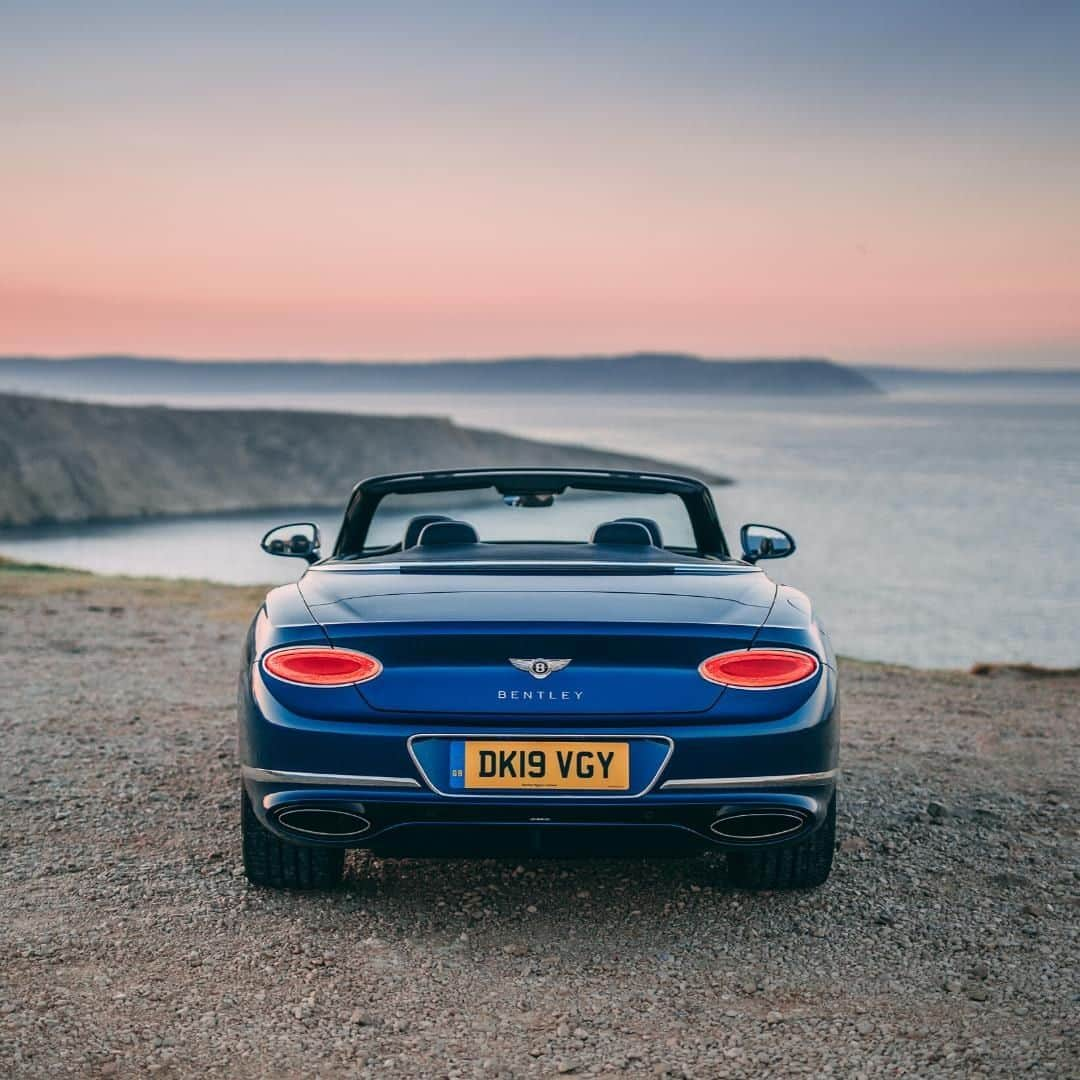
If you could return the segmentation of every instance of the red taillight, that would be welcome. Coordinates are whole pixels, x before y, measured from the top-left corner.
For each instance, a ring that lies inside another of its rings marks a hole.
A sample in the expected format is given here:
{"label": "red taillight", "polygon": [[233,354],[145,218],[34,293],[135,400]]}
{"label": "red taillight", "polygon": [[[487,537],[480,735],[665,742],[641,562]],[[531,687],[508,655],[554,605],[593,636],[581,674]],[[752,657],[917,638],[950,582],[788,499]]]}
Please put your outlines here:
{"label": "red taillight", "polygon": [[363,653],[345,649],[313,646],[304,646],[276,650],[266,655],[262,661],[266,671],[277,678],[288,682],[314,686],[344,686],[367,681],[377,676],[382,671],[382,665],[376,658]]}
{"label": "red taillight", "polygon": [[699,665],[699,673],[706,680],[717,684],[746,689],[766,689],[787,686],[808,679],[816,673],[819,667],[818,659],[809,653],[794,650],[761,648],[719,654],[708,658]]}

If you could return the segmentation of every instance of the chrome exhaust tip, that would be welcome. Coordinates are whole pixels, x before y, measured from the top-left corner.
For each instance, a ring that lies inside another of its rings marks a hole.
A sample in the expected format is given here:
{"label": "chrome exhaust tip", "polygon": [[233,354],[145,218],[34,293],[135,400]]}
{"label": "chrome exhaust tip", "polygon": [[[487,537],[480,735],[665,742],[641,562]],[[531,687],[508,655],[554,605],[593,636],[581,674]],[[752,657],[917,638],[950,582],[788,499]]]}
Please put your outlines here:
{"label": "chrome exhaust tip", "polygon": [[801,830],[808,821],[807,815],[794,810],[769,808],[758,810],[748,810],[726,815],[712,822],[709,828],[713,834],[725,840],[746,842],[772,840],[793,834]]}
{"label": "chrome exhaust tip", "polygon": [[303,806],[283,809],[276,817],[277,824],[289,832],[321,839],[349,839],[361,836],[371,829],[371,822],[366,818],[353,812],[330,807]]}

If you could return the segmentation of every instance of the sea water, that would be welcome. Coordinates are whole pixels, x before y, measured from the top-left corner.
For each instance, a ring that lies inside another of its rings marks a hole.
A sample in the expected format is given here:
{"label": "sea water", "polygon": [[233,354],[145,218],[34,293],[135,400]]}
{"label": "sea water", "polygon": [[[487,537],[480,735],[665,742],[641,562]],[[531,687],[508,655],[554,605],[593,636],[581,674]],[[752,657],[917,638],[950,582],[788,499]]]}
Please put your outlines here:
{"label": "sea water", "polygon": [[[1012,391],[895,392],[881,397],[761,399],[674,395],[666,399],[618,393],[586,398],[569,395],[290,395],[175,395],[154,401],[189,407],[264,407],[449,416],[459,422],[526,436],[661,457],[695,470],[731,476],[737,483],[713,491],[732,547],[744,521],[780,525],[795,534],[799,549],[792,558],[762,564],[773,578],[807,590],[842,654],[933,667],[967,666],[979,659],[1080,665],[1080,395],[1068,390],[1052,394]],[[27,531],[0,536],[0,554],[106,572],[204,578],[233,583],[282,582],[299,576],[303,563],[263,555],[257,542],[274,523],[313,517],[301,507],[294,511]],[[336,533],[340,512],[322,510],[313,515],[331,538]],[[583,539],[592,523],[582,520]]]}

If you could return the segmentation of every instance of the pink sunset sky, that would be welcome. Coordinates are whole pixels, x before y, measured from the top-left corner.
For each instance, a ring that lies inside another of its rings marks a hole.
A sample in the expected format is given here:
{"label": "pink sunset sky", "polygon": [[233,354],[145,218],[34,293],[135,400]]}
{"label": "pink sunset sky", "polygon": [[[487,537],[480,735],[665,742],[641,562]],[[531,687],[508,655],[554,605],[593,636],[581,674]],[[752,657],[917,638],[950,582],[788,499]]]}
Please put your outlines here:
{"label": "pink sunset sky", "polygon": [[0,353],[56,355],[106,351],[193,357],[411,358],[674,349],[713,355],[816,354],[844,361],[949,366],[1080,366],[1080,37],[1075,11],[1049,4],[1025,15],[997,5],[768,6],[769,15],[720,4],[507,5],[315,3],[308,5],[3,4],[0,40]]}

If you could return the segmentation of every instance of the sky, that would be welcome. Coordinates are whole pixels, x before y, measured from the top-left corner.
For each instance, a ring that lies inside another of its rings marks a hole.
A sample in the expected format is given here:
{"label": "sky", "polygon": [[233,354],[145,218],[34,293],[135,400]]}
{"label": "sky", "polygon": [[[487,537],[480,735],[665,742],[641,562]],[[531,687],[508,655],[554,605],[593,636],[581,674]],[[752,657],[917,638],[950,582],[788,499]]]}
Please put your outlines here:
{"label": "sky", "polygon": [[687,2],[339,3],[0,2],[0,353],[54,355],[113,352],[208,358],[406,359],[679,350],[710,356],[817,355],[844,361],[940,367],[1080,365],[1080,3],[695,3]]}

